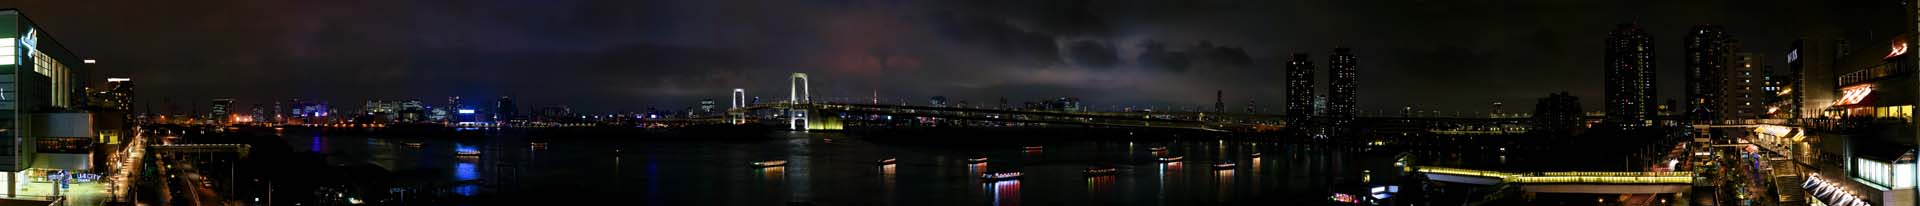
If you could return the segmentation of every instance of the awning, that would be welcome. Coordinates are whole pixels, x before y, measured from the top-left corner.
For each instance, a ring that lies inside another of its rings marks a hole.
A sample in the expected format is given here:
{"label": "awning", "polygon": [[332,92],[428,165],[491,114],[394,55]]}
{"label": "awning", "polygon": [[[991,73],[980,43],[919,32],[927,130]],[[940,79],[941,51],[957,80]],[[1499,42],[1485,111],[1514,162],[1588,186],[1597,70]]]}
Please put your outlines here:
{"label": "awning", "polygon": [[41,153],[36,155],[32,163],[32,168],[51,169],[80,170],[90,170],[91,162],[88,154],[45,153]]}
{"label": "awning", "polygon": [[1803,189],[1817,199],[1827,205],[1838,206],[1872,206],[1862,196],[1855,194],[1839,185],[1827,181],[1819,175],[1813,173],[1809,173],[1802,185]]}

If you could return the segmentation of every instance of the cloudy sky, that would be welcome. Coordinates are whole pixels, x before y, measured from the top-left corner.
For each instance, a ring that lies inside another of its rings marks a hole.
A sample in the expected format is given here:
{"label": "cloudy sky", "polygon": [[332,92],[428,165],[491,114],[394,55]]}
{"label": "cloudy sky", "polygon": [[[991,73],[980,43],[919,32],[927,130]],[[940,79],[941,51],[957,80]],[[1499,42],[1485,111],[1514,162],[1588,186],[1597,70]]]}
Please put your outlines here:
{"label": "cloudy sky", "polygon": [[370,99],[420,99],[435,103],[455,94],[473,100],[513,94],[523,107],[563,103],[590,112],[637,111],[687,107],[704,98],[724,100],[736,86],[765,99],[785,98],[785,77],[792,72],[810,73],[816,96],[922,102],[935,95],[978,103],[993,102],[1002,97],[1017,102],[1064,96],[1079,97],[1096,106],[1121,105],[1191,106],[1212,105],[1214,90],[1223,90],[1231,109],[1238,111],[1250,100],[1275,109],[1282,100],[1283,57],[1296,52],[1310,53],[1319,66],[1323,91],[1326,56],[1333,47],[1352,47],[1360,60],[1360,106],[1367,111],[1408,106],[1483,113],[1493,101],[1505,101],[1509,111],[1527,111],[1536,98],[1565,90],[1580,97],[1588,110],[1598,110],[1602,88],[1602,40],[1614,24],[1638,22],[1654,35],[1662,96],[1675,99],[1681,94],[1681,36],[1691,24],[1721,24],[1746,45],[1745,50],[1766,54],[1772,64],[1783,65],[1787,43],[1800,36],[1828,36],[1867,41],[1890,34],[1900,22],[1898,1],[1752,0],[1594,0],[1538,1],[1343,0],[1157,1],[1148,0],[796,1],[705,0],[701,1],[431,0],[165,1],[131,0],[0,0],[0,7],[18,8],[78,54],[99,60],[94,78],[131,77],[139,83],[138,101],[185,106],[215,97],[235,97],[243,105],[301,96],[352,105]]}

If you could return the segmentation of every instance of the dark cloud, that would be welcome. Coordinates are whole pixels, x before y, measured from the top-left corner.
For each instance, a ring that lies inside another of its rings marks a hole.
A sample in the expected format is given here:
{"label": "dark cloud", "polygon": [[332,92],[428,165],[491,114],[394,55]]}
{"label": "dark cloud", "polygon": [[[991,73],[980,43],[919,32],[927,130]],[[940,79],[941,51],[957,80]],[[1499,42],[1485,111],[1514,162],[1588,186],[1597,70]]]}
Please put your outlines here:
{"label": "dark cloud", "polygon": [[88,1],[0,0],[0,7],[18,7],[81,56],[100,59],[95,78],[131,76],[141,83],[140,100],[194,100],[231,95],[245,103],[302,96],[351,103],[371,99],[518,96],[528,105],[568,104],[587,111],[633,110],[647,107],[678,108],[700,99],[723,99],[733,87],[767,99],[784,97],[786,74],[805,71],[813,76],[816,96],[844,99],[880,97],[919,102],[936,95],[983,102],[1003,96],[1015,101],[1070,96],[1105,105],[1211,105],[1214,90],[1225,90],[1230,107],[1240,107],[1245,100],[1279,103],[1281,56],[1296,52],[1311,53],[1323,68],[1332,47],[1349,47],[1360,57],[1361,108],[1376,111],[1409,104],[1454,110],[1481,111],[1489,101],[1503,101],[1518,109],[1547,93],[1567,91],[1599,109],[1601,40],[1614,23],[1639,22],[1655,37],[1663,96],[1679,95],[1679,37],[1690,24],[1723,24],[1753,52],[1780,53],[1794,38],[1809,36],[1871,42],[1905,23],[1895,2],[1774,0],[1740,1],[1413,1],[1391,0],[1315,1],[1106,1],[1084,0],[881,1],[622,1],[600,0],[514,1],[503,0],[181,1],[98,0]]}
{"label": "dark cloud", "polygon": [[1190,62],[1185,52],[1169,51],[1164,42],[1149,40],[1140,43],[1140,47],[1145,50],[1136,58],[1139,65],[1145,68],[1161,69],[1173,71],[1183,71],[1189,66]]}
{"label": "dark cloud", "polygon": [[1115,47],[1104,42],[1087,40],[1089,41],[1078,41],[1070,43],[1064,49],[1069,62],[1082,67],[1099,68],[1110,68],[1118,65],[1121,63]]}

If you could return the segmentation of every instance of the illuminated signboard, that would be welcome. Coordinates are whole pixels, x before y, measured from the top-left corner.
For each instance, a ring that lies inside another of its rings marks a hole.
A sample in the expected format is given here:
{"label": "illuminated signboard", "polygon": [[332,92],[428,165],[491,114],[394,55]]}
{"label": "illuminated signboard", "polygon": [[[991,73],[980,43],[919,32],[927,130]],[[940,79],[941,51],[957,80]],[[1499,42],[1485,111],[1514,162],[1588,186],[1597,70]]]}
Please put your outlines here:
{"label": "illuminated signboard", "polygon": [[1908,48],[1907,43],[1907,39],[1903,36],[1901,37],[1896,37],[1892,43],[1893,43],[1889,52],[1884,58],[1891,58],[1902,55],[1907,52]]}
{"label": "illuminated signboard", "polygon": [[36,29],[29,27],[27,33],[19,38],[19,45],[24,46],[27,52],[25,56],[31,57],[36,49],[37,42],[38,38]]}
{"label": "illuminated signboard", "polygon": [[1797,61],[1799,58],[1798,50],[1796,49],[1794,50],[1790,50],[1790,51],[1787,55],[1787,61],[1792,62]]}
{"label": "illuminated signboard", "polygon": [[1361,199],[1354,195],[1335,193],[1330,198],[1330,200],[1335,202],[1355,204],[1361,203]]}
{"label": "illuminated signboard", "polygon": [[1868,95],[1872,92],[1873,88],[1871,84],[1866,85],[1862,85],[1844,88],[1842,89],[1843,95],[1840,99],[1836,100],[1834,106],[1850,105],[1860,103]]}
{"label": "illuminated signboard", "polygon": [[460,109],[456,111],[460,114],[471,114],[475,113],[475,110],[471,109]]}

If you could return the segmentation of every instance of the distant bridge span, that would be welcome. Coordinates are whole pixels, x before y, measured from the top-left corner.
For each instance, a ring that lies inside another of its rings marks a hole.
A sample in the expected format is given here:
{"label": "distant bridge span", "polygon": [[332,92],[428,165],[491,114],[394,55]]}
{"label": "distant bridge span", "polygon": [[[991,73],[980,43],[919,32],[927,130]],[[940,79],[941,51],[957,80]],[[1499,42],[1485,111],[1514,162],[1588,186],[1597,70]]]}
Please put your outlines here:
{"label": "distant bridge span", "polygon": [[822,103],[790,104],[783,101],[773,103],[752,105],[738,108],[734,113],[748,113],[745,111],[784,110],[792,110],[796,109],[817,111],[816,115],[837,113],[918,117],[927,117],[962,120],[1037,123],[1075,125],[1193,130],[1215,132],[1226,131],[1212,127],[1209,123],[1201,121],[1155,118],[1145,115],[1128,115],[1108,113],[1088,113],[1041,111],[988,109],[953,107],[835,103]]}

